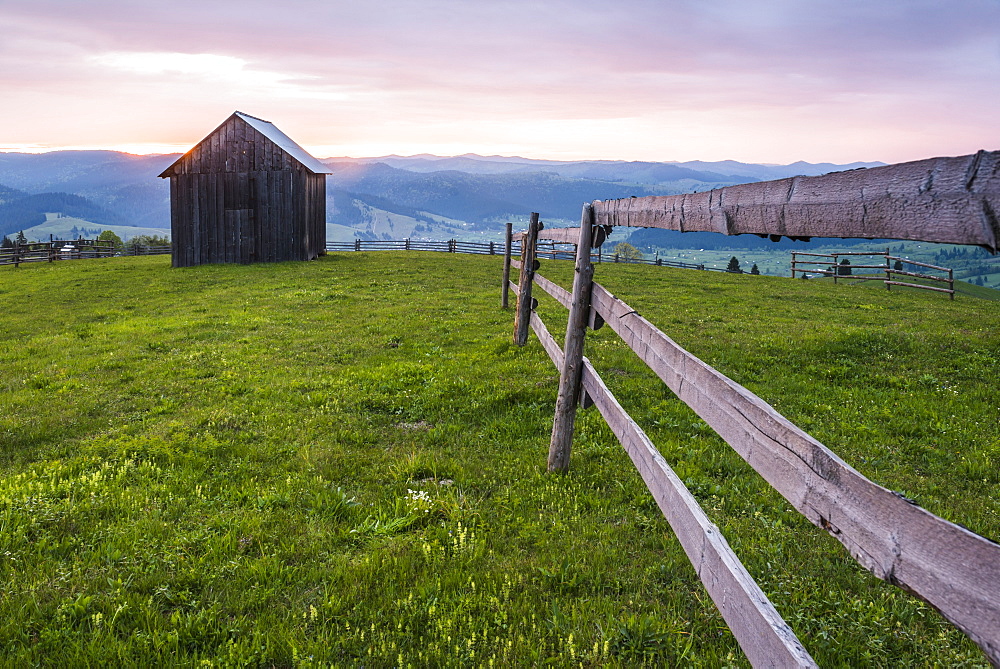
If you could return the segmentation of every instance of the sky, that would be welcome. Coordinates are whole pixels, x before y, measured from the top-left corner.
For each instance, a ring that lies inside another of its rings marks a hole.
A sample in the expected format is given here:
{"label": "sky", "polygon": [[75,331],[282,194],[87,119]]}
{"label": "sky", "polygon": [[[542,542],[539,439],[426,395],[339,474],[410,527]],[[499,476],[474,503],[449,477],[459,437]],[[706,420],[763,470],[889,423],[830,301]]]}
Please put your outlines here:
{"label": "sky", "polygon": [[1000,149],[1000,0],[284,0],[170,0],[0,0],[0,152],[99,148],[141,153],[187,151],[236,110],[269,120],[317,157],[471,153],[565,160],[597,159],[671,161],[731,159],[759,163],[884,161],[890,163]]}

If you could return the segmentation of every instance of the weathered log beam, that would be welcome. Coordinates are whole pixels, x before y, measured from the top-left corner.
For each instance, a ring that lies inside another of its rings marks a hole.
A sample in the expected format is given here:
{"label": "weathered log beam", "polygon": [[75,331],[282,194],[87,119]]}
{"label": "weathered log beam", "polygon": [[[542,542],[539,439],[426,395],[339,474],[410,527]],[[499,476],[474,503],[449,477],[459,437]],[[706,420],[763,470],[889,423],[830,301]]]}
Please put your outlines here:
{"label": "weathered log beam", "polygon": [[[579,238],[580,232],[580,227],[575,227],[571,228],[563,228],[543,229],[538,232],[537,238],[539,241],[544,240],[559,242],[576,244]],[[523,241],[527,233],[525,232],[519,232],[512,235],[513,241]]]}
{"label": "weathered log beam", "polygon": [[813,177],[800,176],[772,181],[731,186],[704,192],[669,196],[656,196],[593,202],[598,225],[660,228],[681,231],[711,231],[729,235],[750,234],[797,237],[880,238],[977,245],[996,253],[1000,232],[1000,151],[981,151],[975,154],[958,157],[942,157],[867,169],[852,170]]}

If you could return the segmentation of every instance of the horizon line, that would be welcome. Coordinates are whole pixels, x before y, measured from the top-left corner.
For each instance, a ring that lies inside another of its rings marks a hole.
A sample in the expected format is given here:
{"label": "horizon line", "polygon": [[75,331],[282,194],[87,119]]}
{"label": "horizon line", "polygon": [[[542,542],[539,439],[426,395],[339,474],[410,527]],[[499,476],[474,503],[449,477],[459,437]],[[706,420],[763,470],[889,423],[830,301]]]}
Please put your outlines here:
{"label": "horizon line", "polygon": [[[754,162],[732,158],[713,160],[700,159],[684,160],[660,160],[617,158],[582,158],[570,159],[548,158],[537,158],[520,155],[484,154],[469,152],[458,154],[438,154],[426,152],[409,154],[392,153],[379,155],[330,155],[317,159],[323,161],[375,161],[385,159],[424,159],[428,160],[461,158],[478,159],[488,162],[492,159],[511,161],[518,161],[552,163],[628,163],[679,164],[696,162],[707,163],[733,163],[773,167],[788,166],[801,163],[812,165],[826,164],[835,165],[851,165],[855,164],[886,165],[891,163],[875,160],[856,160],[844,163],[839,163],[829,160],[814,162],[803,159],[787,162]],[[17,145],[15,146],[0,146],[0,154],[12,154],[39,155],[62,152],[109,152],[138,157],[150,157],[184,155],[194,146],[166,145],[123,145],[116,148],[85,146],[46,147],[35,145]],[[154,150],[142,150],[147,147]]]}

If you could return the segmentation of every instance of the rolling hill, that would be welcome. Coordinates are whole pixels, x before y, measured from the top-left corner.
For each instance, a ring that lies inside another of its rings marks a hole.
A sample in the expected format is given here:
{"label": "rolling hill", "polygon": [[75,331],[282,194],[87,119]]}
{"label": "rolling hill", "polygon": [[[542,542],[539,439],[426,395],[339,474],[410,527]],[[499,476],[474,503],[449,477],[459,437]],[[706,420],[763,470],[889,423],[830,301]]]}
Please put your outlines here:
{"label": "rolling hill", "polygon": [[[351,229],[356,237],[375,238],[415,234],[431,240],[499,232],[506,220],[517,220],[536,210],[550,221],[575,222],[583,202],[599,199],[699,191],[737,183],[801,174],[815,174],[870,165],[859,163],[847,165],[796,163],[788,166],[752,165],[733,161],[713,162],[556,161],[468,154],[454,157],[426,156],[325,159],[335,172],[328,179],[328,228],[341,238]],[[82,218],[96,225],[121,225],[159,229],[169,228],[169,185],[156,177],[178,154],[136,156],[112,151],[58,151],[44,154],[0,153],[0,230],[17,231],[49,212]],[[20,199],[22,204],[2,209]]]}

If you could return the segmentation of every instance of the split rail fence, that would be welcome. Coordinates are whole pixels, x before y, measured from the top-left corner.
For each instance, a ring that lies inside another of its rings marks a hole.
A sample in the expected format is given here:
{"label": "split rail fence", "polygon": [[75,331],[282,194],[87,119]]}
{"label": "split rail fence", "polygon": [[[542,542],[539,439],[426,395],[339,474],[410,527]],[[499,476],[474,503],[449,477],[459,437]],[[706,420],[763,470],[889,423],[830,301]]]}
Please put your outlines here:
{"label": "split rail fence", "polygon": [[[592,246],[599,245],[613,224],[772,235],[889,238],[981,245],[995,251],[1000,228],[995,212],[1000,211],[1000,151],[821,176],[729,187],[702,194],[620,200],[585,204],[580,228],[545,230],[534,214],[526,232],[515,235],[523,243],[520,262],[505,252],[502,304],[507,307],[509,289],[515,289],[514,342],[524,346],[531,328],[561,373],[548,458],[549,472],[568,470],[576,408],[595,404],[630,457],[739,644],[753,666],[816,666],[814,661],[644,431],[619,404],[583,352],[586,330],[609,325],[656,375],[800,513],[841,542],[858,563],[878,577],[926,601],[975,642],[994,666],[1000,666],[1000,545],[927,511],[869,480],[758,397],[682,348],[635,310],[593,280]],[[576,241],[577,253],[572,292],[538,274],[537,240]],[[534,284],[570,310],[562,349],[535,311]],[[881,192],[894,197],[874,202],[864,194]],[[520,270],[517,282],[510,280],[510,268]],[[511,250],[515,236],[509,234],[506,248]]]}
{"label": "split rail fence", "polygon": [[136,245],[126,252],[116,250],[112,242],[97,240],[52,240],[45,242],[30,242],[23,244],[16,243],[11,247],[0,248],[0,265],[12,265],[16,267],[25,263],[50,262],[66,260],[105,258],[120,255],[159,255],[171,253],[171,246],[144,246]]}
{"label": "split rail fence", "polygon": [[0,265],[13,265],[17,266],[22,263],[45,262],[53,262],[59,260],[70,260],[109,257],[115,255],[115,249],[111,241],[79,240],[51,240],[47,242],[31,242],[24,244],[14,243],[13,247],[0,248]]}
{"label": "split rail fence", "polygon": [[[792,251],[791,274],[794,279],[797,272],[804,278],[811,274],[819,274],[832,277],[835,284],[839,278],[848,278],[852,281],[878,280],[883,282],[889,291],[893,285],[947,293],[954,301],[954,274],[953,269],[915,261],[891,255],[888,248],[884,253],[872,252],[842,252],[823,254]],[[884,258],[884,264],[875,264],[839,265],[839,259],[857,256]],[[895,280],[896,275],[947,284],[945,287]],[[903,268],[907,265],[942,273],[946,275],[912,271]],[[879,273],[868,272],[855,275],[854,270],[865,270],[879,270]],[[851,274],[841,273],[848,267]],[[818,258],[815,260],[803,260],[799,258]]]}

